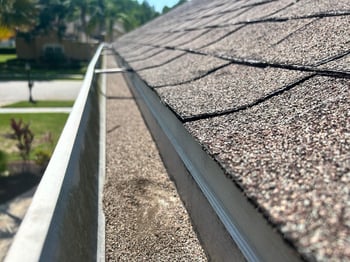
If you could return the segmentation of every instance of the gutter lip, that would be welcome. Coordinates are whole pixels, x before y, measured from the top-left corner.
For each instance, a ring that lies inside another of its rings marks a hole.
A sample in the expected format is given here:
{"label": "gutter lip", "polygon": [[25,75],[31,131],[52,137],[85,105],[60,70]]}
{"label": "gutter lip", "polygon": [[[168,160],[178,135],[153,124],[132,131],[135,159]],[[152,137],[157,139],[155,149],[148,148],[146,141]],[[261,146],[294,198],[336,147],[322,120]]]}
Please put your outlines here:
{"label": "gutter lip", "polygon": [[[106,95],[105,97],[107,83],[105,74],[103,74],[100,79],[99,96],[100,123],[99,138],[99,159],[98,182],[98,211],[97,224],[98,222],[97,231],[97,252],[96,250],[97,261],[101,262],[105,262],[105,226],[106,228],[105,216],[103,208],[103,195],[105,178],[106,158]],[[107,66],[107,62],[105,56],[100,55],[101,63],[102,70],[106,70]],[[103,50],[109,50],[105,45]],[[96,68],[95,73],[96,75]]]}
{"label": "gutter lip", "polygon": [[99,74],[114,73],[122,73],[130,71],[133,71],[129,68],[122,68],[124,67],[118,68],[110,68],[102,67],[102,69],[95,69],[94,72],[95,74]]}
{"label": "gutter lip", "polygon": [[[271,224],[251,201],[245,196],[240,187],[227,176],[224,170],[204,149],[185,128],[182,121],[165,105],[161,101],[156,92],[145,83],[135,71],[125,75],[136,98],[136,101],[139,105],[141,99],[151,113],[153,118],[162,129],[186,167],[191,174],[212,208],[219,218],[234,242],[236,243],[244,257],[249,261],[302,261],[303,257],[297,251]],[[115,51],[114,51],[121,64],[127,68],[130,68],[127,62]]]}

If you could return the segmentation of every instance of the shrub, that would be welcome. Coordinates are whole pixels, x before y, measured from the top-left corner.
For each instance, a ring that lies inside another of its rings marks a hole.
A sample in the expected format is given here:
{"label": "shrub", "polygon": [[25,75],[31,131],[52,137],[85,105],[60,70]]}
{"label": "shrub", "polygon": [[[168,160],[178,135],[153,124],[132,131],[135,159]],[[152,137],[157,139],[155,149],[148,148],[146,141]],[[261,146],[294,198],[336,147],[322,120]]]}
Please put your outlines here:
{"label": "shrub", "polygon": [[46,167],[50,160],[51,156],[50,152],[49,152],[45,150],[38,150],[35,154],[35,163],[40,166],[44,168],[46,168]]}
{"label": "shrub", "polygon": [[1,48],[0,49],[0,54],[16,54],[16,48],[8,48],[3,47]]}
{"label": "shrub", "polygon": [[23,119],[21,119],[17,121],[15,119],[11,119],[11,127],[14,132],[13,137],[13,138],[17,140],[17,148],[19,149],[21,158],[26,162],[29,158],[30,153],[32,148],[32,143],[34,139],[34,135],[30,129],[29,127],[29,123],[25,124],[24,125],[22,120]]}

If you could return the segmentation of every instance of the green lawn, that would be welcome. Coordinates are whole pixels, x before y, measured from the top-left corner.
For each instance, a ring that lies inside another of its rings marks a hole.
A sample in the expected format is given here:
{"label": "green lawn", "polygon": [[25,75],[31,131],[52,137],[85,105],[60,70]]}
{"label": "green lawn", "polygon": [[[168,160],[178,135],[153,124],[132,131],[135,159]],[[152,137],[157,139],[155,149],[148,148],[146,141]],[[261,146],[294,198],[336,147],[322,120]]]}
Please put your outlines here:
{"label": "green lawn", "polygon": [[15,54],[0,54],[0,63],[4,63],[8,60],[16,59],[17,57],[17,55]]}
{"label": "green lawn", "polygon": [[38,100],[40,101],[35,101],[35,103],[34,104],[27,101],[23,101],[8,105],[7,105],[2,108],[29,108],[52,107],[72,107],[74,103],[74,101],[42,101]]}
{"label": "green lawn", "polygon": [[[6,137],[13,132],[10,126],[10,121],[12,117],[17,120],[22,119],[24,123],[30,123],[30,128],[34,135],[33,145],[32,149],[32,153],[29,159],[34,159],[35,153],[39,150],[43,150],[52,153],[58,140],[64,126],[68,117],[68,114],[60,113],[43,113],[39,114],[0,114],[0,149],[8,154],[8,161],[20,160],[21,159],[19,155],[18,150],[16,146],[16,141]],[[52,143],[49,141],[51,136]]]}

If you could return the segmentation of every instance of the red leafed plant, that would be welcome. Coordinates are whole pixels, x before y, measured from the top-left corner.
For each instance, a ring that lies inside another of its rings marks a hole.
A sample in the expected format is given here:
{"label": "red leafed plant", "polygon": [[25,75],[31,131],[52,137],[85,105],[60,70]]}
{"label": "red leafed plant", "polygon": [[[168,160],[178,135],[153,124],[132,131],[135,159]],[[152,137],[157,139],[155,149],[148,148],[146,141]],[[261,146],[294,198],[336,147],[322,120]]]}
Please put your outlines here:
{"label": "red leafed plant", "polygon": [[14,132],[13,136],[17,141],[17,148],[19,149],[21,158],[26,162],[29,158],[32,147],[32,143],[34,139],[34,135],[30,129],[30,127],[29,129],[30,123],[24,124],[21,118],[17,122],[15,119],[11,119],[11,127]]}

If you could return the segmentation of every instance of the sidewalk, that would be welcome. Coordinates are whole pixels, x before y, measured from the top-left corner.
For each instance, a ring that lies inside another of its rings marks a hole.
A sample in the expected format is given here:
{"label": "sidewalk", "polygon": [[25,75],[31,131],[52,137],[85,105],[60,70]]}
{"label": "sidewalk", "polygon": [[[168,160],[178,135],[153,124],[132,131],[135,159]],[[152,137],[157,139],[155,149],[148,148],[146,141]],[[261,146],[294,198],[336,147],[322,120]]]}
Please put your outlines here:
{"label": "sidewalk", "polygon": [[[79,92],[80,88],[82,84],[82,81],[62,80],[56,80],[54,81],[35,81],[32,90],[32,95],[34,100],[75,100]],[[27,101],[29,97],[29,92],[28,83],[25,81],[0,81],[0,106],[11,103],[19,101]]]}
{"label": "sidewalk", "polygon": [[17,113],[70,113],[72,109],[73,108],[61,107],[56,108],[52,107],[49,108],[0,108],[0,114]]}
{"label": "sidewalk", "polygon": [[4,204],[0,205],[0,261],[3,261],[15,235],[21,223],[30,204],[36,189],[35,187],[25,193],[10,201]]}

